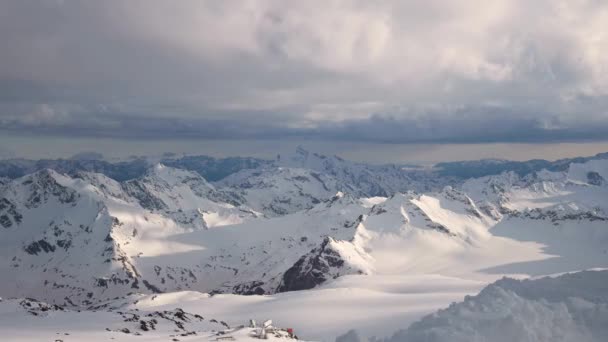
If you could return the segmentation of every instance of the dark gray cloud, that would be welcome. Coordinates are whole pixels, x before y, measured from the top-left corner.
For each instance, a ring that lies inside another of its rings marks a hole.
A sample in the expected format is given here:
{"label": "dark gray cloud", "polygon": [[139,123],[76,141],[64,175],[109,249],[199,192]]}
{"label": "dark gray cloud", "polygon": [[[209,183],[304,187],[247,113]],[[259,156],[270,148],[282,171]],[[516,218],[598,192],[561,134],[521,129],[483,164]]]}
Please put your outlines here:
{"label": "dark gray cloud", "polygon": [[[549,114],[525,107],[520,108],[491,106],[479,107],[464,107],[456,109],[440,108],[432,110],[414,111],[399,115],[403,108],[395,108],[387,113],[375,114],[368,118],[348,119],[328,122],[322,121],[311,127],[290,126],[290,121],[280,121],[278,113],[260,111],[230,112],[230,118],[216,118],[162,115],[152,116],[142,112],[122,112],[118,109],[97,108],[63,109],[58,110],[45,106],[39,106],[31,111],[22,113],[17,120],[3,122],[3,128],[7,131],[19,132],[23,134],[118,138],[125,139],[239,139],[243,140],[258,139],[314,139],[376,143],[455,143],[595,141],[604,141],[608,135],[608,121],[574,111],[571,118]],[[251,115],[256,120],[247,120]],[[592,107],[603,106],[603,102]]]}
{"label": "dark gray cloud", "polygon": [[596,0],[569,1],[471,0],[458,2],[399,0],[376,1],[344,0],[287,2],[276,0],[125,1],[9,0],[0,2],[0,129],[15,134],[116,137],[138,139],[148,138],[255,139],[296,138],[380,142],[523,142],[601,140],[608,135],[608,2]]}

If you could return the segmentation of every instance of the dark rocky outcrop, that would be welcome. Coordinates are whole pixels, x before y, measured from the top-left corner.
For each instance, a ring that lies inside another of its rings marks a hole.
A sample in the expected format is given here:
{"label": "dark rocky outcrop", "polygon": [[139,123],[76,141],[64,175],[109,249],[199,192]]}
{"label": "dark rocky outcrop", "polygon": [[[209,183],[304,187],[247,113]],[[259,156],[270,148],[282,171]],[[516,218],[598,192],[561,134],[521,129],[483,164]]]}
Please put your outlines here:
{"label": "dark rocky outcrop", "polygon": [[29,244],[28,246],[24,247],[24,249],[28,254],[32,255],[36,255],[41,252],[43,251],[46,253],[54,252],[56,247],[45,240],[41,239],[41,240],[36,241]]}
{"label": "dark rocky outcrop", "polygon": [[593,171],[587,173],[587,182],[592,185],[599,186],[606,184],[606,180],[597,172]]}
{"label": "dark rocky outcrop", "polygon": [[335,247],[335,240],[330,237],[326,237],[319,246],[304,255],[291,267],[284,273],[280,285],[275,292],[283,292],[310,289],[346,273],[364,273],[360,270],[355,270],[346,265],[344,258]]}
{"label": "dark rocky outcrop", "polygon": [[136,179],[122,183],[121,184],[124,191],[129,195],[137,199],[141,206],[146,209],[153,210],[162,210],[167,209],[167,205],[163,201],[152,194],[146,187],[143,180]]}
{"label": "dark rocky outcrop", "polygon": [[5,228],[9,228],[16,224],[20,224],[23,218],[23,217],[17,210],[15,204],[14,204],[5,198],[1,198],[0,201],[0,224]]}
{"label": "dark rocky outcrop", "polygon": [[266,294],[266,290],[263,287],[265,283],[261,281],[252,281],[250,282],[236,285],[232,289],[232,293],[244,295],[261,295]]}

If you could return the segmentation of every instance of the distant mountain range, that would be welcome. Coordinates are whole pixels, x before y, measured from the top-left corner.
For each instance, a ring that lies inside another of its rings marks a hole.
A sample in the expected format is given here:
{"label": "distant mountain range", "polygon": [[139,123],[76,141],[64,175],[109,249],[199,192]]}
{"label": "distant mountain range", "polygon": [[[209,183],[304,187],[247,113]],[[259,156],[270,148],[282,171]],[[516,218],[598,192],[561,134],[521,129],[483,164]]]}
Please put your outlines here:
{"label": "distant mountain range", "polygon": [[[551,171],[565,171],[571,163],[583,163],[590,160],[601,159],[608,159],[608,153],[602,153],[589,157],[580,157],[551,161],[543,160],[515,161],[491,159],[438,163],[432,168],[417,168],[412,165],[391,164],[377,165],[347,161],[337,156],[328,156],[308,151],[299,146],[292,155],[283,156],[279,155],[276,159],[270,160],[248,157],[239,157],[217,158],[206,156],[188,156],[180,157],[168,156],[152,159],[141,157],[133,158],[127,161],[111,162],[103,160],[101,155],[89,153],[68,159],[43,159],[39,160],[17,159],[0,160],[0,183],[5,178],[14,179],[44,169],[52,169],[61,173],[72,174],[81,171],[101,173],[117,181],[123,181],[141,177],[153,164],[158,163],[172,167],[196,172],[210,182],[216,182],[242,170],[258,169],[267,167],[282,166],[301,168],[327,173],[363,187],[359,182],[370,177],[376,177],[363,192],[370,195],[390,194],[396,190],[402,191],[407,187],[415,187],[420,184],[414,184],[417,180],[442,177],[446,179],[445,183],[498,174],[507,171],[512,171],[522,176],[545,169]],[[440,188],[426,182],[427,190]],[[389,180],[398,184],[388,184]],[[381,179],[389,174],[388,179]]]}
{"label": "distant mountain range", "polygon": [[583,163],[591,160],[602,159],[608,159],[608,153],[602,153],[589,157],[581,157],[562,159],[554,161],[550,161],[539,159],[524,161],[516,161],[489,159],[474,161],[444,162],[436,164],[437,174],[444,176],[456,177],[464,179],[481,177],[491,175],[496,175],[504,172],[511,171],[516,173],[521,176],[540,171],[544,169],[551,171],[566,171],[571,163]]}
{"label": "distant mountain range", "polygon": [[[0,160],[0,177],[14,179],[44,169],[52,169],[60,173],[73,174],[80,171],[100,173],[117,181],[123,181],[137,178],[143,175],[149,168],[159,161],[152,161],[147,158],[142,157],[118,162],[110,162],[98,159],[43,159],[39,160],[13,159]],[[205,156],[189,156],[178,158],[162,158],[160,162],[168,166],[196,172],[210,181],[219,180],[242,169],[256,168],[270,163],[270,161],[260,159],[245,157],[216,158]]]}
{"label": "distant mountain range", "polygon": [[[593,265],[604,257],[605,226],[608,221],[608,159],[591,159],[582,164],[573,162],[563,171],[544,170],[521,175],[515,171],[450,183],[451,177],[436,178],[435,173],[412,174],[393,165],[368,165],[320,155],[299,149],[292,155],[235,172],[218,182],[209,183],[199,173],[158,164],[148,167],[136,178],[119,182],[103,174],[73,169],[62,172],[44,169],[5,182],[0,188],[0,272],[12,281],[0,282],[0,293],[4,295],[37,297],[54,304],[90,305],[134,292],[157,293],[188,289],[216,293],[263,294],[308,289],[349,274],[387,274],[443,272],[452,275],[496,267],[538,253],[523,244],[503,240],[497,236],[525,236],[536,241],[545,241],[574,265]],[[234,159],[235,169],[255,162],[248,159]],[[561,235],[568,236],[570,247],[551,241]],[[524,270],[506,268],[504,273],[536,273],[536,269]],[[60,166],[115,165],[101,162],[89,164],[55,164]],[[579,259],[573,249],[585,247],[585,258]],[[516,254],[501,252],[519,250]]]}

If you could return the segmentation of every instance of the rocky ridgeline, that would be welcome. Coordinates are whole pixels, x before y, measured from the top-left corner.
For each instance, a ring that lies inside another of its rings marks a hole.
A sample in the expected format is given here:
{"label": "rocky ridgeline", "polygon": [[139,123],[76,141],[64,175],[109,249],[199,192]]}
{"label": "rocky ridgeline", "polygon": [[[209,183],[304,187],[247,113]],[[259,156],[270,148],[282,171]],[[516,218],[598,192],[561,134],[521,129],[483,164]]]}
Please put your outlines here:
{"label": "rocky ridgeline", "polygon": [[302,256],[298,261],[283,274],[281,283],[275,292],[283,292],[310,289],[324,283],[329,280],[337,278],[344,275],[353,274],[366,274],[365,270],[351,263],[348,255],[346,255],[345,251],[337,246],[337,241],[330,237],[326,237],[323,241],[320,246],[312,250],[307,254]]}
{"label": "rocky ridgeline", "polygon": [[[140,336],[144,336],[149,333],[164,333],[171,338],[177,338],[201,334],[206,336],[213,332],[225,331],[231,327],[224,321],[212,318],[205,318],[200,315],[187,312],[179,308],[171,310],[149,310],[141,311],[137,309],[127,310],[120,310],[102,309],[98,308],[90,308],[89,313],[96,315],[107,325],[102,331],[121,333]],[[0,300],[0,305],[14,307],[14,310],[44,320],[49,314],[69,316],[81,311],[71,310],[58,305],[50,304],[29,298],[15,299]],[[66,336],[71,335],[67,333],[57,333]]]}

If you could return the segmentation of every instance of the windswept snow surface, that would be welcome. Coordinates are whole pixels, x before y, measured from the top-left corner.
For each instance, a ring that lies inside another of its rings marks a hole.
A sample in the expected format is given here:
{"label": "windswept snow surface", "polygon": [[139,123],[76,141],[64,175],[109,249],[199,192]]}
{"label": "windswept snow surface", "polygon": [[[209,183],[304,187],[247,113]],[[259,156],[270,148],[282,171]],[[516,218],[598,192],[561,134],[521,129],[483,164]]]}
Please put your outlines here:
{"label": "windswept snow surface", "polygon": [[[486,287],[477,296],[467,296],[463,302],[457,303],[426,317],[412,325],[407,329],[396,332],[392,337],[382,340],[386,342],[510,342],[514,341],[533,342],[599,342],[608,340],[608,271],[586,271],[557,277],[523,281],[505,278]],[[342,342],[364,341],[353,332],[338,339]]]}
{"label": "windswept snow surface", "polygon": [[376,276],[372,277],[352,276],[342,277],[331,283],[311,290],[290,292],[263,296],[243,296],[228,294],[222,294],[211,296],[197,292],[186,292],[156,295],[136,296],[109,304],[119,309],[162,310],[179,307],[186,311],[206,316],[220,317],[231,325],[253,318],[259,321],[270,317],[278,326],[294,328],[297,335],[302,339],[317,341],[332,341],[337,336],[354,327],[368,335],[387,336],[398,328],[442,307],[449,303],[462,299],[465,295],[477,292],[485,283],[435,275],[422,275],[420,276]]}

